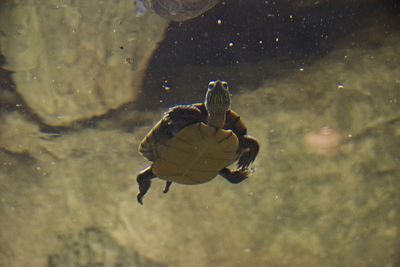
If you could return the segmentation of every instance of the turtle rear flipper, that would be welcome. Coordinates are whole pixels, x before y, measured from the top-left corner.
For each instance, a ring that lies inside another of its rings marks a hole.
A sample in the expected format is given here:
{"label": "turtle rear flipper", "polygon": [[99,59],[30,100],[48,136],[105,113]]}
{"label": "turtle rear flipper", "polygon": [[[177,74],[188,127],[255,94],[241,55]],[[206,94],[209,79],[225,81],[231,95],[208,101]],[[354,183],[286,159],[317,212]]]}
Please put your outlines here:
{"label": "turtle rear flipper", "polygon": [[137,200],[142,206],[143,204],[143,198],[149,189],[151,185],[151,179],[152,179],[156,177],[153,172],[152,169],[152,167],[148,167],[140,172],[137,177],[138,187],[139,185],[139,192],[137,196]]}
{"label": "turtle rear flipper", "polygon": [[219,175],[220,175],[230,182],[234,184],[237,184],[243,181],[248,178],[251,173],[251,170],[245,169],[241,169],[233,171],[227,168],[223,168],[219,173]]}

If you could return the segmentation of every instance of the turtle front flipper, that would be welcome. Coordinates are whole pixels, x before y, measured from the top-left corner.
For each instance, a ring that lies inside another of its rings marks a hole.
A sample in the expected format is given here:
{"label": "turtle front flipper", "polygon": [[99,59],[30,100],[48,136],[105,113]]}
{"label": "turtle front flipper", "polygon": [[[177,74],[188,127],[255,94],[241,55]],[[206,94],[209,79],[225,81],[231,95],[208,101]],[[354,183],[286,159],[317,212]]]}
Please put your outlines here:
{"label": "turtle front flipper", "polygon": [[243,121],[237,113],[232,110],[229,110],[226,115],[227,117],[224,129],[231,129],[237,135],[239,140],[240,154],[237,165],[240,169],[246,169],[255,159],[258,154],[259,150],[259,144],[257,140],[253,137],[247,134],[247,128]]}
{"label": "turtle front flipper", "polygon": [[139,192],[137,196],[137,200],[142,206],[143,204],[143,198],[149,189],[151,185],[151,179],[152,179],[156,177],[153,172],[152,169],[152,167],[150,166],[139,173],[137,177],[138,187],[139,185]]}
{"label": "turtle front flipper", "polygon": [[203,122],[204,120],[203,116],[200,110],[196,107],[192,105],[179,105],[170,109],[165,115],[164,119],[168,126],[169,133],[172,137],[174,135],[182,129],[188,126],[199,122]]}
{"label": "turtle front flipper", "polygon": [[243,181],[248,178],[251,173],[251,170],[245,169],[241,169],[233,171],[227,168],[223,168],[219,173],[219,175],[220,175],[230,182],[234,184],[237,184]]}
{"label": "turtle front flipper", "polygon": [[259,145],[256,139],[251,136],[247,135],[246,135],[239,137],[239,145],[242,150],[241,154],[238,160],[237,165],[240,169],[246,169],[255,159],[258,154],[259,150]]}

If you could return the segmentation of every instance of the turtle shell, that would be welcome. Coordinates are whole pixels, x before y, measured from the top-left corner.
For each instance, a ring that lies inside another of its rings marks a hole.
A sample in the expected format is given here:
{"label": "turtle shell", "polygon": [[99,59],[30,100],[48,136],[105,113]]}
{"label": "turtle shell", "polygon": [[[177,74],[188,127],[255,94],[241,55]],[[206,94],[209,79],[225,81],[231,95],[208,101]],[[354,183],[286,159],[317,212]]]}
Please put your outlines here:
{"label": "turtle shell", "polygon": [[237,158],[237,154],[239,143],[237,136],[230,130],[216,129],[203,123],[196,123],[184,128],[173,137],[157,144],[155,148],[156,150],[157,158],[154,162],[152,169],[154,174],[161,179],[178,183],[191,185],[205,183],[217,176],[219,171],[225,167],[233,163]]}

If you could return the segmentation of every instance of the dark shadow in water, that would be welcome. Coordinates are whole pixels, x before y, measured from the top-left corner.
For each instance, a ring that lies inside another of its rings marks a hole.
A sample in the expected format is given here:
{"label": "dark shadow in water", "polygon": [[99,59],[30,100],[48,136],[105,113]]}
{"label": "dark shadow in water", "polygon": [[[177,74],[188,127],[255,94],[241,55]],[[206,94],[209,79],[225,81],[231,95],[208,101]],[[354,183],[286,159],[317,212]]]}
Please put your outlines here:
{"label": "dark shadow in water", "polygon": [[0,117],[2,113],[4,113],[17,111],[27,117],[31,121],[35,122],[40,128],[44,132],[55,133],[59,133],[63,127],[55,127],[49,126],[43,123],[38,116],[34,114],[16,90],[16,87],[11,77],[14,72],[4,69],[7,62],[5,57],[0,53]]}
{"label": "dark shadow in water", "polygon": [[[390,0],[367,5],[364,1],[352,1],[349,5],[338,2],[318,7],[307,8],[293,7],[293,1],[223,1],[217,7],[200,17],[184,23],[172,23],[169,27],[166,37],[155,54],[150,64],[139,101],[139,107],[142,109],[166,107],[178,103],[185,103],[203,99],[206,86],[208,80],[222,77],[236,86],[243,84],[248,88],[257,88],[263,80],[270,79],[279,75],[284,65],[286,69],[299,68],[306,62],[323,56],[329,53],[337,40],[342,37],[349,35],[361,27],[378,23],[373,18],[384,13],[392,14],[396,12],[395,8],[397,4]],[[260,66],[257,75],[258,79],[248,79],[245,73],[253,70],[244,68],[239,70],[242,65],[256,64],[262,62],[268,63],[269,68]],[[223,71],[236,67],[236,71]],[[198,68],[206,65],[210,67],[204,68]],[[353,45],[357,45],[356,39]]]}
{"label": "dark shadow in water", "polygon": [[6,63],[6,59],[1,53],[0,56],[0,91],[14,91],[15,86],[11,78],[11,76],[12,72],[4,69],[1,67],[4,66]]}
{"label": "dark shadow in water", "polygon": [[10,102],[13,102],[13,97],[15,94],[15,87],[11,77],[12,72],[1,68],[2,65],[3,67],[6,63],[5,57],[4,56],[0,54],[0,111],[11,111],[15,109],[15,104]]}

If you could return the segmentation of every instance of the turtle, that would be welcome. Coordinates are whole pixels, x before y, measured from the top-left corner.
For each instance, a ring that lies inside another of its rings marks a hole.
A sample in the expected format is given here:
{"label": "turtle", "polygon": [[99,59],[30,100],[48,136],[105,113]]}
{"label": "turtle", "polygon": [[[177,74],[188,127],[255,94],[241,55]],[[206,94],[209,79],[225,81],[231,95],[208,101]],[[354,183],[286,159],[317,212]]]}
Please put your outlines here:
{"label": "turtle", "polygon": [[[249,167],[258,155],[259,145],[257,139],[247,134],[247,128],[238,114],[230,109],[231,103],[231,95],[226,81],[214,80],[209,82],[204,103],[196,103],[188,105],[177,105],[169,109],[162,118],[148,133],[139,146],[139,153],[153,164],[140,172],[137,176],[139,191],[137,198],[138,203],[143,204],[143,198],[151,186],[151,179],[158,177],[166,181],[164,193],[168,192],[170,187],[173,182],[181,184],[192,185],[205,183],[215,178],[218,174],[233,184],[237,184],[248,178],[252,171]],[[231,170],[228,166],[234,163],[238,166],[236,170]]]}
{"label": "turtle", "polygon": [[184,21],[198,16],[202,14],[216,5],[220,0],[136,0],[136,15],[139,16],[143,15],[148,8],[154,11],[160,16],[169,20],[176,21]]}

